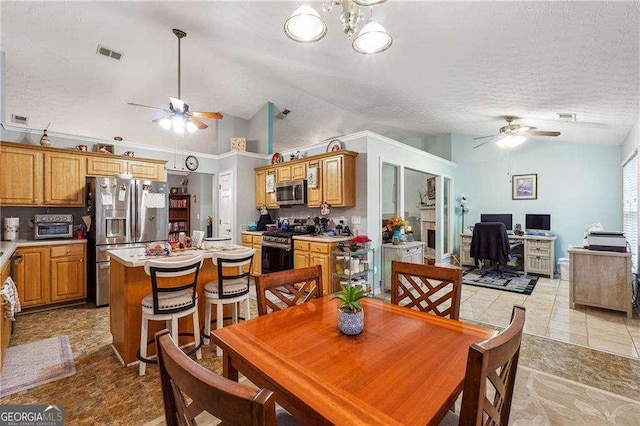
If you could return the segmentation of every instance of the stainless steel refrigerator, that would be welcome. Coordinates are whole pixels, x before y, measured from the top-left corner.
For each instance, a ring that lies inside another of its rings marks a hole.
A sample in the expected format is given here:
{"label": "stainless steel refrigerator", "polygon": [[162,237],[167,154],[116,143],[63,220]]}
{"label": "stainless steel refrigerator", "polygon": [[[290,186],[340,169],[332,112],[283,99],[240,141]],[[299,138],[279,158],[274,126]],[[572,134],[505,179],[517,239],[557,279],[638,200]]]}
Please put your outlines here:
{"label": "stainless steel refrigerator", "polygon": [[88,209],[92,219],[89,235],[88,290],[88,300],[99,306],[109,305],[110,259],[106,251],[117,248],[131,248],[145,245],[145,243],[155,241],[166,241],[168,237],[168,194],[166,182],[143,180],[127,180],[110,177],[87,178],[87,189]]}

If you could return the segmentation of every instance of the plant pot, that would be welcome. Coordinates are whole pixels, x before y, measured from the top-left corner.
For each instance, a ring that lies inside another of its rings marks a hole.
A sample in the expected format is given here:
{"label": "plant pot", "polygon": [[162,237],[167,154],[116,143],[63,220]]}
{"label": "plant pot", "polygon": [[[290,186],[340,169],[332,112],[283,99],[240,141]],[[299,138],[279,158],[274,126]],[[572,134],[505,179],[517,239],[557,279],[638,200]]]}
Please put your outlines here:
{"label": "plant pot", "polygon": [[341,332],[347,335],[355,335],[359,334],[363,331],[364,323],[364,310],[354,313],[348,312],[344,312],[338,309],[338,325]]}
{"label": "plant pot", "polygon": [[401,242],[401,235],[400,230],[394,230],[392,236],[392,244],[395,245],[399,245]]}

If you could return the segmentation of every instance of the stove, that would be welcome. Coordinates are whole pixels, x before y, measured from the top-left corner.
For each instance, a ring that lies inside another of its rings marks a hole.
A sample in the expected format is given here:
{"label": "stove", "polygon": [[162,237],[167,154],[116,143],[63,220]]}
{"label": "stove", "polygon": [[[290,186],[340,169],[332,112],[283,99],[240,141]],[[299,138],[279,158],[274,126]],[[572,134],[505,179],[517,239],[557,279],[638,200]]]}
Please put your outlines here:
{"label": "stove", "polygon": [[287,231],[280,230],[265,232],[262,235],[262,274],[286,270],[293,269],[293,237],[296,235],[307,235],[315,232],[314,226],[298,225]]}

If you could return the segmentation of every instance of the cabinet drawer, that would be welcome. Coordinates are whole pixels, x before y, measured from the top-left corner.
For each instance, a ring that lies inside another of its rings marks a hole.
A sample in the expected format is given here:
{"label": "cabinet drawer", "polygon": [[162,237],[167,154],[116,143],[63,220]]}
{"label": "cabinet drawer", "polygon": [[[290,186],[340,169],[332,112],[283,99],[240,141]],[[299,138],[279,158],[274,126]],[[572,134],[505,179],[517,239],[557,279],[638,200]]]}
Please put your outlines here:
{"label": "cabinet drawer", "polygon": [[309,251],[314,253],[318,253],[329,254],[330,250],[330,244],[322,243],[317,243],[311,242],[309,245]]}
{"label": "cabinet drawer", "polygon": [[242,242],[245,243],[252,244],[253,238],[251,235],[242,235]]}
{"label": "cabinet drawer", "polygon": [[309,242],[305,241],[294,240],[294,250],[309,251]]}
{"label": "cabinet drawer", "polygon": [[67,256],[80,255],[84,255],[84,245],[80,244],[72,244],[68,245],[51,246],[51,252],[50,256],[53,257]]}
{"label": "cabinet drawer", "polygon": [[533,256],[550,257],[550,248],[549,243],[545,242],[530,241],[527,245],[527,256]]}
{"label": "cabinet drawer", "polygon": [[252,238],[253,244],[257,245],[261,245],[262,241],[262,236],[253,236],[253,240]]}

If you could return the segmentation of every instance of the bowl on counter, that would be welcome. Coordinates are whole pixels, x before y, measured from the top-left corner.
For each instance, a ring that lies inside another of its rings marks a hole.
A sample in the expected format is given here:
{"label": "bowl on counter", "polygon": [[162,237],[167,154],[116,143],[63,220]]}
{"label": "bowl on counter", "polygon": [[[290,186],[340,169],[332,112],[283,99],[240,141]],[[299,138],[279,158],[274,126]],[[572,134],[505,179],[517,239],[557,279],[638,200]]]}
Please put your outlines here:
{"label": "bowl on counter", "polygon": [[247,225],[247,230],[250,231],[256,231],[257,229],[257,225]]}
{"label": "bowl on counter", "polygon": [[277,229],[277,225],[275,224],[267,224],[266,227],[266,231],[269,232],[276,231]]}

